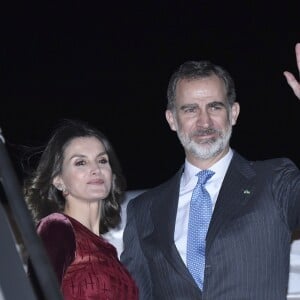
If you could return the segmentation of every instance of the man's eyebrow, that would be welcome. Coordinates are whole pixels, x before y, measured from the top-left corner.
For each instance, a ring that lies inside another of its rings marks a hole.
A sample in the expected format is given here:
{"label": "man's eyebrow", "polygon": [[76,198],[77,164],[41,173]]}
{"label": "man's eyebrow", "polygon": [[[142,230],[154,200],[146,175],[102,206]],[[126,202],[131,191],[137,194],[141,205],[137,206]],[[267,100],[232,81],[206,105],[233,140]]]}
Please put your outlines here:
{"label": "man's eyebrow", "polygon": [[221,101],[215,101],[208,103],[208,106],[213,106],[217,105],[225,107],[225,105],[226,107],[225,102]]}
{"label": "man's eyebrow", "polygon": [[185,104],[179,107],[180,110],[183,110],[187,108],[191,108],[198,107],[198,104],[192,103],[190,104]]}

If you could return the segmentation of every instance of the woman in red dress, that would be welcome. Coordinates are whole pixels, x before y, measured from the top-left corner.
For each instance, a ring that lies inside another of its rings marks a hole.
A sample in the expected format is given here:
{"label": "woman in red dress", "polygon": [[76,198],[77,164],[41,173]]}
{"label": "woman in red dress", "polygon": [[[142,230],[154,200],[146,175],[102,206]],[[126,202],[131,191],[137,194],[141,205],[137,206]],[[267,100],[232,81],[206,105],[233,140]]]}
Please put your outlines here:
{"label": "woman in red dress", "polygon": [[53,134],[41,156],[38,166],[32,177],[28,179],[25,185],[25,198],[37,224],[37,232],[41,238],[48,254],[60,285],[62,294],[65,300],[138,300],[138,289],[133,279],[118,258],[116,249],[101,236],[120,222],[120,201],[125,188],[125,183],[118,160],[112,147],[107,139],[101,132],[82,122],[71,120],[65,120]]}

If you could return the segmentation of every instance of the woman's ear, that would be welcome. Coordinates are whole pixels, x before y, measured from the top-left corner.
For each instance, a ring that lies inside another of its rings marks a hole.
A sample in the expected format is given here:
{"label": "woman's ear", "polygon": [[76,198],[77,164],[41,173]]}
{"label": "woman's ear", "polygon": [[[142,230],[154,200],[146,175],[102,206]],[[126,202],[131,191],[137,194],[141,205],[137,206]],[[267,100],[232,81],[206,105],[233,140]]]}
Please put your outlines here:
{"label": "woman's ear", "polygon": [[62,191],[63,189],[63,184],[62,184],[60,176],[56,176],[53,180],[52,183],[58,190]]}

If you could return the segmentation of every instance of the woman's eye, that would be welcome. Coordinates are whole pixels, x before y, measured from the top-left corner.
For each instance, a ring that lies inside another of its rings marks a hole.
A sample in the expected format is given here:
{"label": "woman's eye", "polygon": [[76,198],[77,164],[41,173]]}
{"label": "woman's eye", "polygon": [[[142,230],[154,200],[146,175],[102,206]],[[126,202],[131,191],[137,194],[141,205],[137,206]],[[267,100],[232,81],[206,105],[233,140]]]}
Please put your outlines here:
{"label": "woman's eye", "polygon": [[108,159],[106,158],[101,158],[99,161],[100,164],[104,164],[108,163]]}
{"label": "woman's eye", "polygon": [[85,161],[83,160],[82,160],[75,162],[76,167],[77,166],[80,166],[85,165]]}

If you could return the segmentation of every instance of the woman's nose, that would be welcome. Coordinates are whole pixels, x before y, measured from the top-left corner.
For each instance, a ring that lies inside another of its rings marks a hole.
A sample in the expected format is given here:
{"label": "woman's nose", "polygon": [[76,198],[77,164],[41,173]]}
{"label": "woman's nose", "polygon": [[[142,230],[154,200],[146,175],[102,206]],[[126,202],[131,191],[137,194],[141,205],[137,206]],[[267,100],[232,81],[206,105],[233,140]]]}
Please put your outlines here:
{"label": "woman's nose", "polygon": [[93,175],[98,174],[102,171],[101,170],[99,166],[100,165],[95,165],[91,168],[91,172]]}

